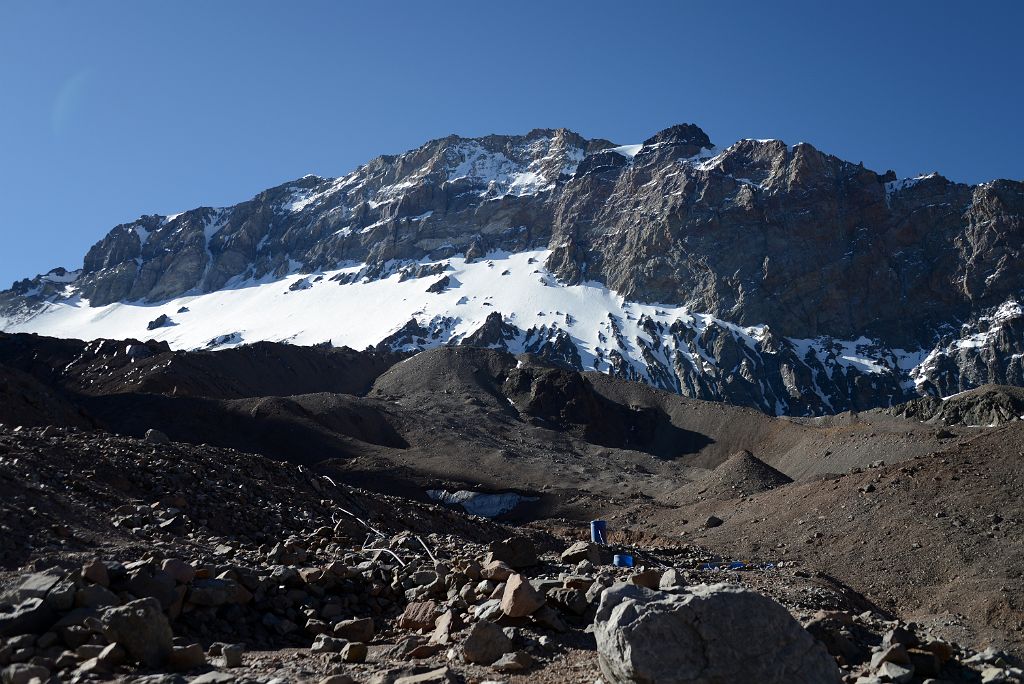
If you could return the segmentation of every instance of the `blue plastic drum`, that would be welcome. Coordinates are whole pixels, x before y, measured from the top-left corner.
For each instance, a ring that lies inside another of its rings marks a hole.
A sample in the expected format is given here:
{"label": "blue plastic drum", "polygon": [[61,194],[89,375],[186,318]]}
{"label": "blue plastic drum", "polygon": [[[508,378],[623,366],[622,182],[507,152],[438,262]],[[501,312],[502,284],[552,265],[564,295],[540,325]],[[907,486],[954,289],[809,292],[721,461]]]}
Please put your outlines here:
{"label": "blue plastic drum", "polygon": [[613,560],[613,565],[619,567],[633,567],[633,558],[631,555],[624,554],[620,555],[614,555]]}
{"label": "blue plastic drum", "polygon": [[592,542],[600,544],[607,544],[606,537],[606,521],[602,520],[594,520],[590,522],[591,528],[591,538]]}

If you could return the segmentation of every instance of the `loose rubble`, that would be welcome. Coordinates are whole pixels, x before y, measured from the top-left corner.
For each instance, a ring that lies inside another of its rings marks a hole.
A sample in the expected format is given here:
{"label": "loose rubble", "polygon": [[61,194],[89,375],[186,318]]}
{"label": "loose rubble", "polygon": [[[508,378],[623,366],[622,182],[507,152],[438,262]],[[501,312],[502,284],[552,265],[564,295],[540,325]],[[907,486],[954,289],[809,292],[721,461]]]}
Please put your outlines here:
{"label": "loose rubble", "polygon": [[[360,492],[302,468],[226,450],[70,431],[0,429],[0,484],[5,525],[22,532],[4,537],[0,598],[0,663],[4,682],[56,681],[223,682],[275,681],[356,682],[560,681],[665,682],[692,666],[696,681],[826,682],[1022,681],[1019,661],[1009,654],[975,650],[935,638],[924,628],[871,609],[854,592],[778,566],[725,570],[707,550],[683,543],[668,547],[599,545],[535,525],[515,529],[428,504]],[[614,567],[609,561],[616,552],[634,556],[636,568]],[[702,662],[694,644],[714,642],[710,662]]]}

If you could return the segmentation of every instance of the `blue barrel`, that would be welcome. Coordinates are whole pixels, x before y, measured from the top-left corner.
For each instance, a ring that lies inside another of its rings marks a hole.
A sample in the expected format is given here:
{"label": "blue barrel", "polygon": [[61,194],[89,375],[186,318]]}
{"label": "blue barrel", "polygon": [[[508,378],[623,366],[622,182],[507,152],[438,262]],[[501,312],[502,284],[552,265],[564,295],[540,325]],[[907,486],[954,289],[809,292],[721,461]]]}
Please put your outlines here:
{"label": "blue barrel", "polygon": [[591,539],[593,543],[606,544],[606,521],[602,520],[594,520],[590,522],[591,530]]}
{"label": "blue barrel", "polygon": [[633,557],[630,555],[625,554],[621,555],[614,555],[613,560],[613,565],[619,567],[633,567]]}

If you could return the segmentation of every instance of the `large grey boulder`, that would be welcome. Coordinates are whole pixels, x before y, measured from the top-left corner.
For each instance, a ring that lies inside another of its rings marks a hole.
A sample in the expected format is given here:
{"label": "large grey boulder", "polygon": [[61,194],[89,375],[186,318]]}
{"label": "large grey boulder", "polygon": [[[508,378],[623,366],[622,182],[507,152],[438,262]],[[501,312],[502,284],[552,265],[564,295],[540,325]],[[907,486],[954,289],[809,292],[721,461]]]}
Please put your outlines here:
{"label": "large grey boulder", "polygon": [[604,592],[595,618],[595,632],[601,669],[608,681],[615,683],[635,682],[646,684],[732,684],[736,682],[757,682],[761,684],[834,684],[840,681],[839,669],[822,644],[818,642],[779,604],[767,597],[745,588],[721,584],[693,586],[688,594],[673,594],[646,589],[635,585],[617,584]]}
{"label": "large grey boulder", "polygon": [[161,666],[173,652],[173,634],[169,623],[157,599],[151,597],[134,601],[119,607],[108,609],[101,618],[104,631],[109,641],[118,643],[138,662],[149,667]]}

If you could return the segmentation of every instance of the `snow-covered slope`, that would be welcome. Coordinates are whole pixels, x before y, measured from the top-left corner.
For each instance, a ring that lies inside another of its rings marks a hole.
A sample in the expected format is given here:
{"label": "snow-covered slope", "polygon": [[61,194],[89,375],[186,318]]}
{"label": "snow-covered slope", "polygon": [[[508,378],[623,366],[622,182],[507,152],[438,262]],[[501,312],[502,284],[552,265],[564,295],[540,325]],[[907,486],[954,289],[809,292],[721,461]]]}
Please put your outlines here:
{"label": "snow-covered slope", "polygon": [[[517,253],[497,252],[469,262],[463,257],[413,264],[389,264],[392,274],[351,280],[366,269],[361,265],[311,274],[296,273],[280,279],[251,280],[211,293],[174,298],[160,304],[118,303],[95,307],[79,298],[49,303],[30,317],[3,325],[8,332],[30,331],[57,337],[155,339],[180,349],[216,349],[262,340],[308,345],[324,343],[360,349],[380,345],[406,351],[463,343],[500,348],[516,353],[531,352],[579,369],[609,373],[698,397],[753,401],[766,411],[781,414],[817,414],[845,409],[851,401],[850,390],[862,382],[889,387],[893,403],[902,399],[911,383],[908,375],[924,355],[886,348],[870,340],[790,339],[775,337],[766,325],[743,327],[680,307],[628,301],[597,282],[562,285],[545,266],[547,250],[529,250]],[[733,394],[715,395],[716,379],[723,379]],[[423,277],[408,277],[415,272],[431,274]]]}

